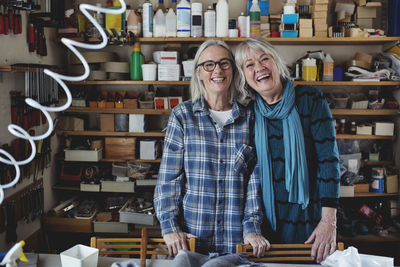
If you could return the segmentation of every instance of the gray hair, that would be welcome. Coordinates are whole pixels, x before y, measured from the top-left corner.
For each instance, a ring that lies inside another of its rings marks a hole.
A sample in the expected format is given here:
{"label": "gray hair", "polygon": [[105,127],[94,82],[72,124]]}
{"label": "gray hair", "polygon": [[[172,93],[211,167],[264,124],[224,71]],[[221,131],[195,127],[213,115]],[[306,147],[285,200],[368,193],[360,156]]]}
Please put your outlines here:
{"label": "gray hair", "polygon": [[[228,51],[230,58],[235,61],[233,54],[228,45],[224,41],[215,39],[208,39],[200,45],[195,56],[193,64],[194,64],[194,70],[190,85],[191,93],[191,98],[193,102],[205,95],[205,90],[204,85],[199,76],[199,68],[197,67],[201,55],[205,49],[211,46],[220,46],[224,48]],[[232,70],[233,80],[229,88],[230,92],[230,100],[231,104],[234,100],[236,100],[241,103],[244,103],[245,97],[247,93],[244,87],[240,87],[238,86],[244,83],[244,76],[240,75],[236,75],[238,71],[236,64],[232,64]]]}
{"label": "gray hair", "polygon": [[239,73],[241,84],[238,84],[239,88],[244,88],[248,95],[252,97],[254,96],[253,90],[249,90],[250,88],[245,79],[244,73],[242,69],[243,65],[247,59],[247,54],[249,49],[257,50],[261,51],[270,56],[274,61],[277,67],[281,81],[283,80],[290,79],[290,73],[283,58],[279,55],[273,46],[265,40],[260,38],[260,39],[249,38],[239,44],[235,52],[235,56],[237,68]]}

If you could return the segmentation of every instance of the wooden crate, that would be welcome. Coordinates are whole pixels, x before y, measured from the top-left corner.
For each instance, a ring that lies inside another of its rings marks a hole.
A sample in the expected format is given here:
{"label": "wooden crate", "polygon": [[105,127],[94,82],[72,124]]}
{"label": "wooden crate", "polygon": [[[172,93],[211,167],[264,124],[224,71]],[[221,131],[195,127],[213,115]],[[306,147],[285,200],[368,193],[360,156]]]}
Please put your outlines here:
{"label": "wooden crate", "polygon": [[88,233],[92,233],[93,229],[92,224],[92,219],[83,219],[67,218],[48,215],[44,217],[44,223],[46,231],[53,232],[71,232]]}
{"label": "wooden crate", "polygon": [[136,138],[113,138],[107,137],[109,138],[105,138],[105,157],[111,159],[136,160]]}
{"label": "wooden crate", "polygon": [[370,184],[354,184],[354,192],[357,193],[364,193],[369,192],[369,190]]}

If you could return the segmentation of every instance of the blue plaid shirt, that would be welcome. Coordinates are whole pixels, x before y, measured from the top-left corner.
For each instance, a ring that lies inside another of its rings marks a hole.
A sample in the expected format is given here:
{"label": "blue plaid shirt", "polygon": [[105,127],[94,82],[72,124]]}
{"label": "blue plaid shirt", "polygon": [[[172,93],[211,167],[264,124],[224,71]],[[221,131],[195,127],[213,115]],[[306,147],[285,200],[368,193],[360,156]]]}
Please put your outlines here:
{"label": "blue plaid shirt", "polygon": [[164,150],[159,172],[157,185],[155,189],[154,202],[157,217],[160,222],[163,235],[175,232],[187,232],[198,237],[196,248],[203,252],[235,253],[235,244],[243,242],[243,236],[252,233],[261,234],[260,227],[262,216],[259,176],[252,173],[257,160],[255,150],[252,144],[250,125],[252,125],[254,116],[252,112],[234,101],[232,112],[232,117],[221,128],[211,116],[203,97],[195,102],[186,101],[174,108],[170,116],[164,146]]}

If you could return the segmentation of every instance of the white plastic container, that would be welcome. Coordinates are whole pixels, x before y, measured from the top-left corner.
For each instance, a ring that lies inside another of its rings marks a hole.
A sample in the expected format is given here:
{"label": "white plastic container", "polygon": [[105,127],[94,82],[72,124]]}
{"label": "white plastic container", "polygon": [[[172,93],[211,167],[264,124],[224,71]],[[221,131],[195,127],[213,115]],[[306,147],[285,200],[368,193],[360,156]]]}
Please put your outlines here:
{"label": "white plastic container", "polygon": [[166,20],[165,15],[162,10],[163,9],[158,9],[155,15],[154,14],[153,23],[154,29],[153,33],[153,37],[165,37],[166,35]]}
{"label": "white plastic container", "polygon": [[99,251],[97,248],[93,248],[79,244],[67,250],[60,253],[61,263],[62,267],[97,267],[98,257]]}
{"label": "white plastic container", "polygon": [[252,7],[251,5],[250,12],[250,37],[255,38],[259,38],[261,35],[260,22],[261,24],[261,11],[258,4],[258,0],[253,0]]}
{"label": "white plastic container", "polygon": [[218,0],[218,2],[216,8],[216,36],[219,37],[228,37],[229,31],[228,33],[229,19],[229,11],[228,4],[226,0]]}
{"label": "white plastic container", "polygon": [[191,36],[194,37],[202,37],[203,35],[203,29],[202,31],[203,25],[202,7],[202,3],[194,2],[196,3],[192,3],[191,10]]}
{"label": "white plastic container", "polygon": [[155,81],[157,77],[157,64],[142,64],[142,67],[143,81]]}
{"label": "white plastic container", "polygon": [[151,3],[147,0],[146,1],[143,5],[143,37],[153,37],[153,7]]}
{"label": "white plastic container", "polygon": [[167,15],[166,13],[166,37],[176,37],[177,35],[177,18],[173,8],[170,8],[168,11]]}
{"label": "white plastic container", "polygon": [[181,0],[177,6],[177,37],[190,37],[191,19],[191,10],[190,3],[186,0]]}
{"label": "white plastic container", "polygon": [[184,72],[184,76],[187,77],[192,77],[192,76],[194,69],[194,60],[186,60],[188,61],[183,61],[182,63]]}
{"label": "white plastic container", "polygon": [[250,34],[248,26],[248,22],[249,18],[248,16],[244,16],[244,14],[242,11],[241,14],[238,18],[238,36],[241,37],[250,37]]}
{"label": "white plastic container", "polygon": [[140,37],[141,35],[142,28],[141,17],[138,13],[134,12],[136,11],[132,9],[126,11],[126,15],[127,19],[126,18],[127,26],[127,30],[136,35],[134,36]]}
{"label": "white plastic container", "polygon": [[211,6],[208,6],[207,10],[204,14],[204,33],[205,37],[215,37],[216,35],[216,14],[215,10],[213,10]]}

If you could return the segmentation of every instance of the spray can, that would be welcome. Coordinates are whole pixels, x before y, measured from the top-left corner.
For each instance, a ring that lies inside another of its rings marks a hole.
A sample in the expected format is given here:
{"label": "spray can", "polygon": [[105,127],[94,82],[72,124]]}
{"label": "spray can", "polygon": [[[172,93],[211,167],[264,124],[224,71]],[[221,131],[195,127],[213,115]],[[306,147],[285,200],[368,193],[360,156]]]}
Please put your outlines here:
{"label": "spray can", "polygon": [[153,9],[152,4],[148,1],[150,0],[146,0],[146,1],[143,5],[143,37],[153,37]]}
{"label": "spray can", "polygon": [[228,37],[229,33],[228,28],[229,15],[229,11],[228,4],[226,0],[218,0],[218,2],[216,8],[216,36],[219,37]]}
{"label": "spray can", "polygon": [[213,10],[211,6],[208,6],[207,10],[204,14],[204,33],[205,37],[215,37],[216,35],[216,24],[215,26],[216,18],[216,14],[215,10]]}
{"label": "spray can", "polygon": [[133,47],[133,49],[130,60],[130,76],[131,80],[142,80],[143,76],[142,75],[142,56],[139,43],[135,43]]}
{"label": "spray can", "polygon": [[202,3],[192,3],[191,10],[191,36],[194,37],[199,37],[203,36],[202,27],[202,19],[203,21],[202,14]]}
{"label": "spray can", "polygon": [[261,11],[258,4],[258,0],[253,0],[252,5],[250,9],[250,37],[255,38],[257,38],[261,36],[260,25],[261,21]]}
{"label": "spray can", "polygon": [[191,15],[190,17],[191,10],[190,3],[186,0],[181,0],[177,6],[177,36],[180,37],[190,37],[190,31],[191,25],[190,26],[191,19]]}

